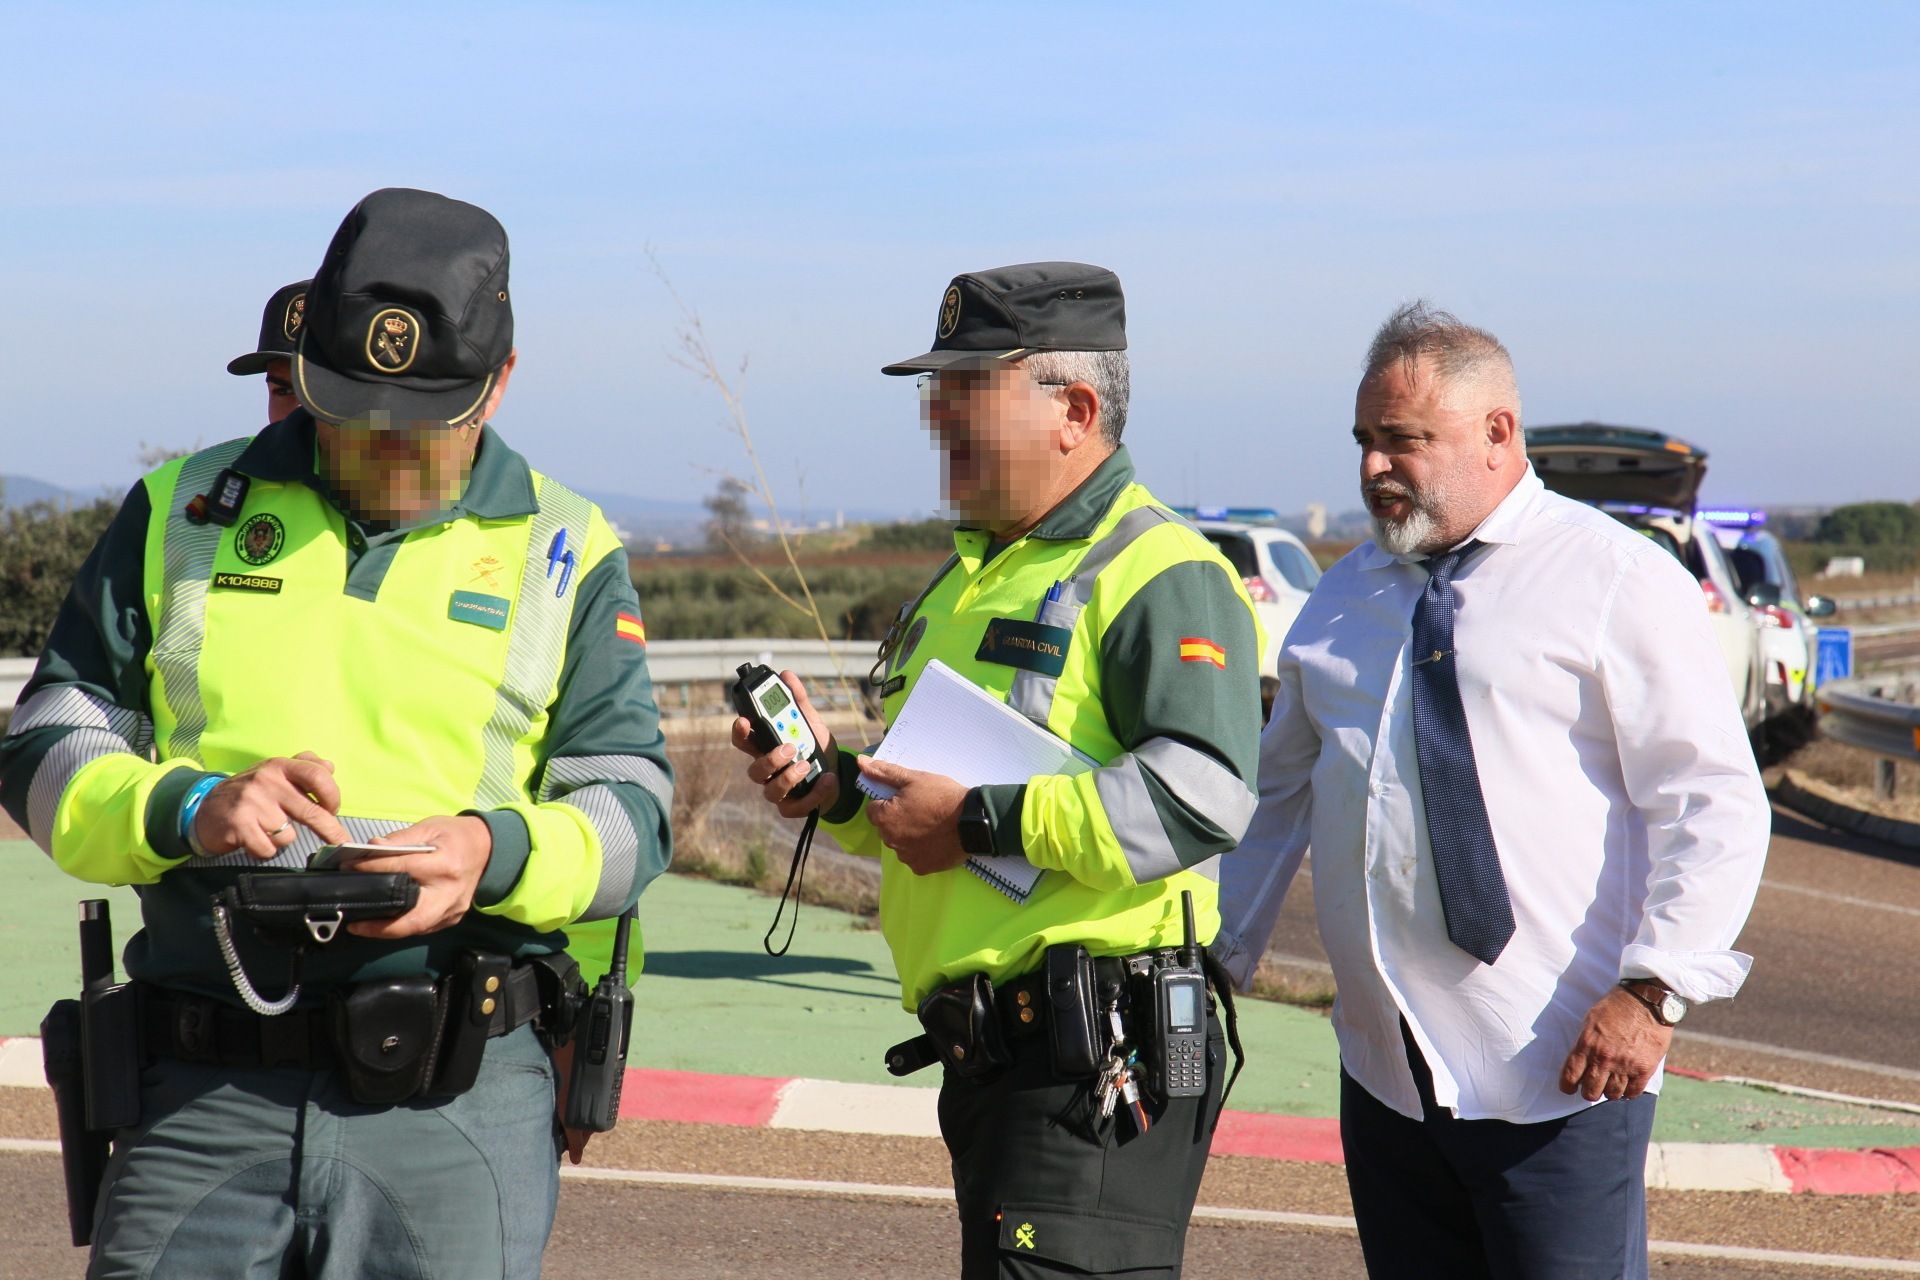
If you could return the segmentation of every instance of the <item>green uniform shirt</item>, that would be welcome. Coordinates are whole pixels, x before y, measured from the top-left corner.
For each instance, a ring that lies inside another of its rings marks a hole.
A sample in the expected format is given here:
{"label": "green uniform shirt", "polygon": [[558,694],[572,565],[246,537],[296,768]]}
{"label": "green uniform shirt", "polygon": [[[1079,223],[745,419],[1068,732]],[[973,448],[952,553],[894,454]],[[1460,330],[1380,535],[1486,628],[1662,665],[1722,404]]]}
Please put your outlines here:
{"label": "green uniform shirt", "polygon": [[[192,858],[178,831],[182,797],[207,771],[236,772],[264,757],[311,749],[336,762],[347,826],[359,838],[442,812],[473,812],[489,823],[494,848],[468,917],[450,929],[390,944],[345,936],[308,956],[307,977],[314,987],[380,975],[443,971],[464,947],[530,954],[564,946],[563,925],[618,915],[668,862],[671,783],[626,556],[593,505],[538,475],[488,427],[462,497],[445,513],[399,528],[368,528],[345,515],[316,471],[313,420],[300,411],[258,435],[170,463],[136,484],[74,583],[0,748],[0,803],[62,867],[83,880],[137,886],[146,927],[127,949],[128,972],[145,980],[232,996],[209,926],[208,898],[251,860]],[[251,479],[235,528],[187,533],[178,513],[223,464]],[[564,545],[579,551],[564,583],[531,543],[560,512],[570,513]],[[269,989],[284,963],[241,936],[242,949]],[[538,637],[530,679],[511,679],[515,638]],[[198,537],[208,563],[181,566],[182,548]]]}
{"label": "green uniform shirt", "polygon": [[1219,925],[1214,858],[1235,846],[1255,809],[1260,629],[1240,579],[1204,536],[1160,506],[1134,479],[1130,457],[1120,448],[1030,533],[995,550],[987,532],[960,528],[953,554],[907,619],[889,665],[884,710],[890,724],[928,662],[936,658],[1101,763],[1094,771],[983,788],[998,852],[1019,855],[1046,871],[1030,897],[1017,903],[963,867],[919,877],[885,849],[865,813],[851,751],[840,755],[841,801],[822,819],[843,848],[883,858],[881,917],[910,1009],[937,986],[976,971],[998,980],[1034,971],[1047,945],[1079,941],[1096,955],[1119,955],[1182,942],[1181,892],[1192,891],[1202,943]]}

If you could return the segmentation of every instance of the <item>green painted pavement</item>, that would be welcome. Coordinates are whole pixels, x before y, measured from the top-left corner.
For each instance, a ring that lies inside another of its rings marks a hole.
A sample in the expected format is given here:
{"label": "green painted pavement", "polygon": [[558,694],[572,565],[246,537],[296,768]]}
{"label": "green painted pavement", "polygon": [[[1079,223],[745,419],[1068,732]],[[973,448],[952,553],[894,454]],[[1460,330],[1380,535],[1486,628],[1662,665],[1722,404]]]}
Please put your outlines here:
{"label": "green painted pavement", "polygon": [[[747,889],[669,874],[651,886],[641,901],[640,926],[646,954],[644,979],[638,982],[634,1065],[704,1073],[807,1077],[866,1083],[898,1083],[882,1067],[883,1050],[919,1029],[902,1007],[884,941],[865,919],[806,905],[789,955],[769,957],[761,946],[776,900]],[[1786,1097],[1750,1087],[1668,1078],[1655,1132],[1659,1141],[1730,1142],[1849,1148],[1920,1145],[1920,1124],[1902,1113]],[[33,1034],[48,1003],[77,984],[76,902],[102,892],[63,876],[29,843],[0,843],[0,865],[10,887],[0,906],[0,1035]],[[1337,1115],[1338,1065],[1332,1029],[1324,1015],[1289,1006],[1242,1000],[1241,1026],[1250,1061],[1231,1098],[1235,1109],[1314,1117]],[[109,889],[121,941],[137,919],[137,902],[129,889]],[[905,1082],[932,1087],[930,1070]],[[588,962],[590,978],[604,966]]]}

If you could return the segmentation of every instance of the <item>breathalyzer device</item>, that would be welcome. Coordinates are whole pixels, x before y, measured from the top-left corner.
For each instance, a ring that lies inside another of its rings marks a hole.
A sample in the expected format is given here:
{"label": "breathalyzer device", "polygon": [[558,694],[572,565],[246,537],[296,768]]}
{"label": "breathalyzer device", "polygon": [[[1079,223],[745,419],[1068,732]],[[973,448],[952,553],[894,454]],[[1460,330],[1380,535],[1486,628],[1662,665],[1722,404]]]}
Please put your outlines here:
{"label": "breathalyzer device", "polygon": [[1174,964],[1160,964],[1151,972],[1151,992],[1156,1034],[1148,1056],[1153,1087],[1163,1099],[1204,1096],[1207,1089],[1206,980],[1195,936],[1194,911],[1191,891],[1183,891],[1182,902],[1185,937]]}
{"label": "breathalyzer device", "polygon": [[755,746],[764,754],[790,742],[796,746],[795,760],[808,766],[805,778],[788,793],[788,798],[801,799],[809,792],[822,771],[818,744],[791,691],[774,671],[762,664],[746,663],[737,668],[737,680],[731,691],[731,699],[736,711],[751,723]]}

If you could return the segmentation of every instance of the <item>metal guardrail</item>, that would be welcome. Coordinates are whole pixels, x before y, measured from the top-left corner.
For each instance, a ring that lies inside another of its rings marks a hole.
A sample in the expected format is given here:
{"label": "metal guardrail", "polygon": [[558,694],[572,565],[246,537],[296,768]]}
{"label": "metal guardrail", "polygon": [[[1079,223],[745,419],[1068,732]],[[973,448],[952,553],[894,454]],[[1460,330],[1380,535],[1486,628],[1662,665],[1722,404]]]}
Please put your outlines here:
{"label": "metal guardrail", "polygon": [[1822,684],[1817,691],[1820,730],[1831,739],[1881,755],[1889,765],[1894,761],[1920,762],[1920,706],[1888,696],[1891,687],[1886,683],[1863,680],[1847,680]]}
{"label": "metal guardrail", "polygon": [[9,710],[14,706],[26,682],[30,677],[37,663],[37,658],[0,658],[0,711]]}
{"label": "metal guardrail", "polygon": [[1837,613],[1863,609],[1878,608],[1907,607],[1920,604],[1920,594],[1912,593],[1902,593],[1873,596],[1829,597],[1834,600]]}
{"label": "metal guardrail", "polygon": [[[842,672],[857,688],[863,682],[873,662],[876,645],[872,640],[828,643],[816,640],[750,638],[742,639],[653,641],[648,647],[648,666],[665,709],[693,709],[693,687],[730,683],[740,663],[759,662],[778,670],[791,670],[810,683],[822,682],[822,702],[836,704],[847,701],[830,683]],[[0,710],[12,708],[36,664],[35,658],[0,658]]]}

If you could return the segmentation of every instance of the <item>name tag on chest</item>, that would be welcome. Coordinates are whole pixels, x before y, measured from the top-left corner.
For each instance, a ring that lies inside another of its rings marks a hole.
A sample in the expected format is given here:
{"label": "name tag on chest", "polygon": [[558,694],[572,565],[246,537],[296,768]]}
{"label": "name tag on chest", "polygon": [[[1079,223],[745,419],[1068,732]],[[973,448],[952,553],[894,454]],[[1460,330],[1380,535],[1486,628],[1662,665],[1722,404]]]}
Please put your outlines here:
{"label": "name tag on chest", "polygon": [[1069,628],[1007,618],[996,618],[989,623],[975,656],[975,661],[986,661],[1056,677],[1062,673],[1072,634]]}
{"label": "name tag on chest", "polygon": [[503,632],[507,626],[510,607],[510,601],[503,597],[464,591],[455,591],[451,599],[448,614],[449,618]]}

